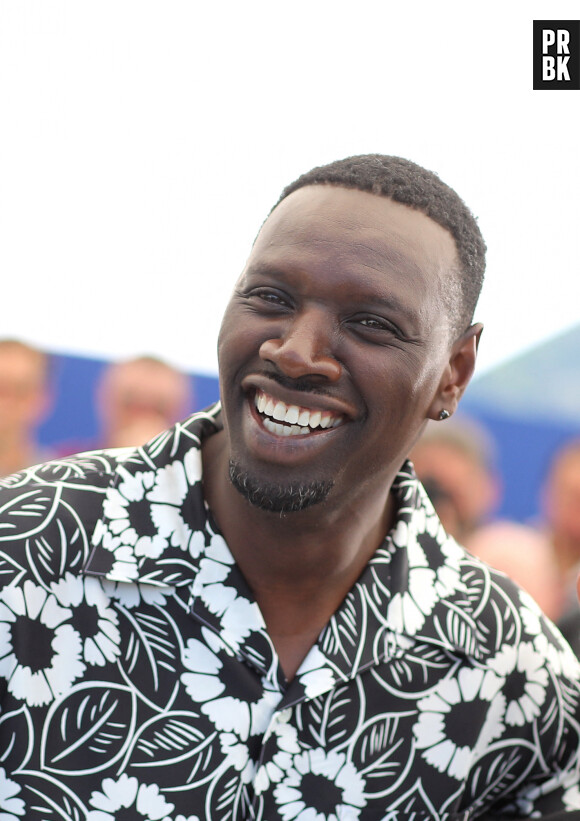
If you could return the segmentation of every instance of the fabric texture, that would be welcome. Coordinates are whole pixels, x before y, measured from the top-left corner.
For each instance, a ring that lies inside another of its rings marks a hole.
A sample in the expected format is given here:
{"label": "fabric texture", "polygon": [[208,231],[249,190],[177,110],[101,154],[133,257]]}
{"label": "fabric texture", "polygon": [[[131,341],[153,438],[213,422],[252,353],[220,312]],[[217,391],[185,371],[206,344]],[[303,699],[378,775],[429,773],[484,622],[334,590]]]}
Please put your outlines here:
{"label": "fabric texture", "polygon": [[404,465],[393,488],[398,506],[396,525],[323,631],[290,684],[286,682],[259,609],[202,497],[201,440],[220,428],[218,404],[157,437],[144,448],[94,452],[34,467],[0,481],[0,675],[3,679],[0,724],[0,818],[179,821],[378,821],[382,819],[459,819],[505,813],[525,816],[580,808],[578,781],[580,670],[576,656],[530,598],[504,577],[469,555],[446,535],[409,462]]}

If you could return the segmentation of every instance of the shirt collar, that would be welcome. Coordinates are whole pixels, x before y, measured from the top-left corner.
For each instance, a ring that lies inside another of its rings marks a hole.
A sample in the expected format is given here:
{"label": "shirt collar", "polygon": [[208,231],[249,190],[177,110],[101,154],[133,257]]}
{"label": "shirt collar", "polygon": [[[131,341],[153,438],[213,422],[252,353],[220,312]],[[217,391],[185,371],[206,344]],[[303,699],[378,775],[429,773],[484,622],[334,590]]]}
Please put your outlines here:
{"label": "shirt collar", "polygon": [[[271,664],[271,647],[260,612],[208,510],[202,492],[201,440],[220,429],[219,403],[208,410],[194,415],[140,449],[126,452],[105,495],[102,514],[93,535],[93,549],[83,572],[113,581],[172,587],[191,585],[194,615],[264,671]],[[397,504],[396,524],[330,621],[300,669],[300,691],[316,695],[389,657],[408,652],[412,644],[429,643],[435,654],[448,652],[481,659],[477,638],[477,625],[463,571],[466,553],[445,532],[409,461],[405,463],[392,486]],[[229,599],[229,608],[222,609],[216,602]]]}

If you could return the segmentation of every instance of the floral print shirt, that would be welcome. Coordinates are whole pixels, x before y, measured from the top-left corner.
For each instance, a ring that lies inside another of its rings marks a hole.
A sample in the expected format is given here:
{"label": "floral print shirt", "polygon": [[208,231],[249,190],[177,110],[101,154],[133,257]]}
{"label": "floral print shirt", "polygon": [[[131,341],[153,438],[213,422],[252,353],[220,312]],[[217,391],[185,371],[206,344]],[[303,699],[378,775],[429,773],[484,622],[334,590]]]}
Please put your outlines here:
{"label": "floral print shirt", "polygon": [[409,462],[402,467],[393,489],[399,504],[396,525],[321,634],[292,682],[286,683],[258,607],[206,505],[202,494],[200,441],[219,427],[219,405],[183,422],[142,448],[94,452],[34,467],[0,482],[0,676],[3,682],[0,721],[0,816],[2,820],[147,821],[396,821],[400,819],[461,819],[502,812],[522,815],[579,808],[578,774],[579,664],[567,645],[526,594],[468,554],[445,534]]}

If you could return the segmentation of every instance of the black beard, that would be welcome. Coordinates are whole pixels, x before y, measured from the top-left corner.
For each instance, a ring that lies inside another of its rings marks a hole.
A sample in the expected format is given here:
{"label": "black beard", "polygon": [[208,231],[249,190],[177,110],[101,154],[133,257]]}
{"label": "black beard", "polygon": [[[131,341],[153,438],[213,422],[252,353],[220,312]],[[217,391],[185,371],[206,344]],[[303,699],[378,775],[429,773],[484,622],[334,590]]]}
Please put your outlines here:
{"label": "black beard", "polygon": [[284,485],[263,483],[243,470],[236,462],[230,460],[229,469],[230,479],[236,490],[254,506],[262,510],[281,514],[301,511],[311,506],[325,501],[334,484],[332,480],[326,482],[322,481],[313,481],[307,484],[294,484]]}

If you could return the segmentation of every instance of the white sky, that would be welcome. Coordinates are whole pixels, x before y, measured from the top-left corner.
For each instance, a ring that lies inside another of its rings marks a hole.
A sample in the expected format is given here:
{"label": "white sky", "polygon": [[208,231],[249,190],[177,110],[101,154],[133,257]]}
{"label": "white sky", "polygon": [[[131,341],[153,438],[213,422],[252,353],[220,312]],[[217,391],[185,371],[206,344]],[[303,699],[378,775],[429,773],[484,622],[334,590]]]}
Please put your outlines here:
{"label": "white sky", "polygon": [[532,91],[532,20],[580,19],[578,0],[488,0],[484,2],[355,0],[244,0],[204,3],[193,0],[0,0],[0,266],[3,288],[0,336],[18,336],[56,351],[117,358],[148,351],[189,369],[212,374],[216,369],[215,341],[223,308],[260,224],[283,186],[309,167],[354,153],[377,152],[404,155],[433,170],[456,189],[478,217],[489,248],[487,279],[476,317],[486,325],[480,352],[479,373],[580,320],[580,91]]}

